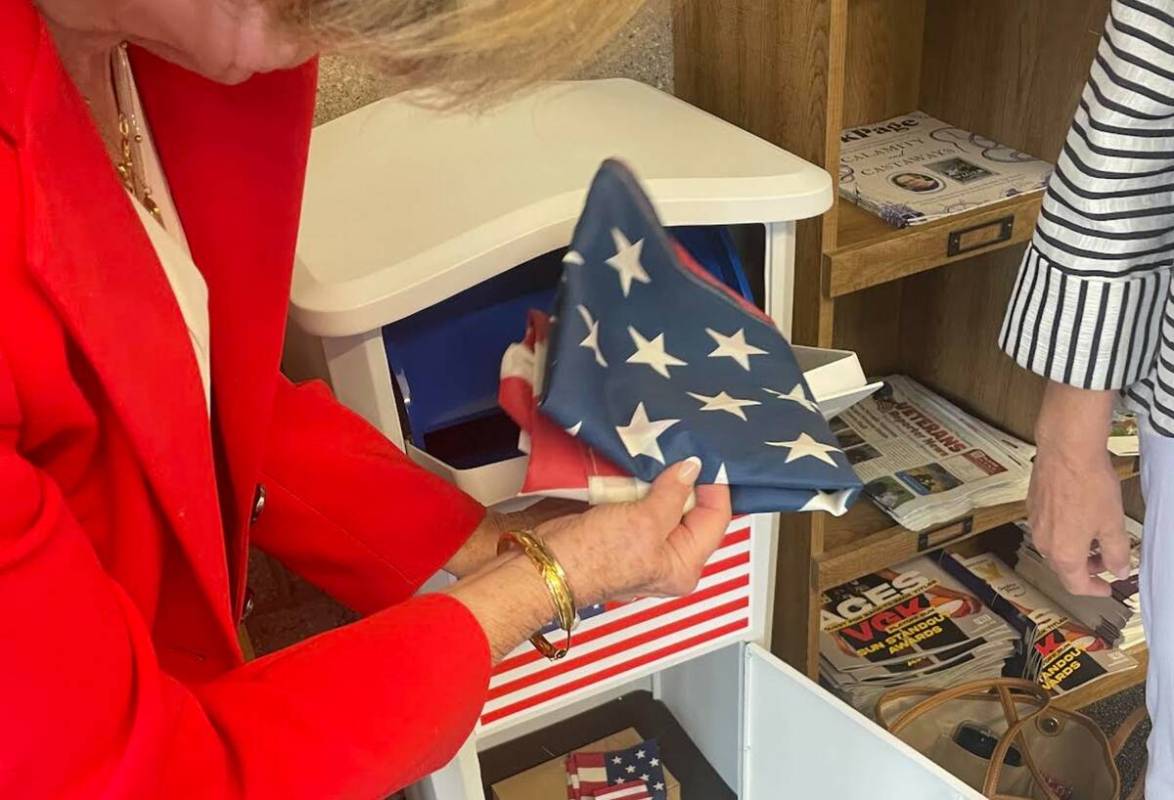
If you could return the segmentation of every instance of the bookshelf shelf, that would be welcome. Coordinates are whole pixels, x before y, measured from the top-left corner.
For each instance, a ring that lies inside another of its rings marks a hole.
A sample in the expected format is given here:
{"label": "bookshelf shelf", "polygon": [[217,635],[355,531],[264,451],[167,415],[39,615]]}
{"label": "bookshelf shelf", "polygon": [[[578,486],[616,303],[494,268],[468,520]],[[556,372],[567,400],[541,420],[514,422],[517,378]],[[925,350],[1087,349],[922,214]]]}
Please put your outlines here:
{"label": "bookshelf shelf", "polygon": [[835,298],[973,257],[1021,244],[1029,240],[1039,211],[1042,194],[1036,193],[1010,199],[1003,202],[921,225],[902,229],[894,228],[873,214],[845,201],[838,202],[836,247],[826,255],[827,294]]}
{"label": "bookshelf shelf", "polygon": [[[956,544],[1022,518],[1026,515],[1025,502],[1016,502],[983,508],[964,518],[923,532],[911,531],[895,523],[891,518],[869,501],[862,500],[841,518],[826,517],[823,535],[824,550],[815,558],[816,586],[821,591],[885,567],[907,561],[925,553]],[[1124,480],[1137,475],[1137,459],[1114,457],[1114,464],[1120,477]]]}

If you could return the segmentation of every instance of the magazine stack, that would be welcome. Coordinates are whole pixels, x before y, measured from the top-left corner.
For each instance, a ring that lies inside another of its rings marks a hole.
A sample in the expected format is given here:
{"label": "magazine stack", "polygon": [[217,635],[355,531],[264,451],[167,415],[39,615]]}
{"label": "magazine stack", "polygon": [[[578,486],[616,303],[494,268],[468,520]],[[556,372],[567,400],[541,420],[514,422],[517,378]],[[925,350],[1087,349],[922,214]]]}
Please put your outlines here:
{"label": "magazine stack", "polygon": [[1008,667],[1008,673],[1036,681],[1044,688],[1058,696],[1112,674],[1138,667],[1136,660],[1063,611],[1059,606],[993,553],[985,553],[969,557],[944,555],[940,564],[967,587],[979,595],[986,604],[1010,623],[1028,645],[1021,661]]}
{"label": "magazine stack", "polygon": [[901,525],[916,532],[954,520],[982,507],[1023,500],[1027,495],[1034,447],[975,418],[906,376],[887,376],[881,389],[831,421],[832,430],[865,486],[864,492]]}
{"label": "magazine stack", "polygon": [[875,572],[828,590],[821,599],[820,676],[825,685],[863,713],[872,714],[878,697],[891,688],[907,685],[943,688],[960,682],[1001,676],[1006,660],[1015,654],[1020,637],[1004,619],[992,612],[978,596],[945,571],[930,557],[921,557],[907,563]]}
{"label": "magazine stack", "polygon": [[1090,597],[1074,595],[1065,588],[1049,567],[1041,553],[1032,544],[1029,525],[1025,522],[1017,523],[1025,535],[1019,550],[1016,571],[1057,605],[1061,609],[1114,647],[1129,649],[1145,641],[1140,605],[1139,580],[1142,528],[1139,522],[1126,518],[1126,531],[1131,543],[1131,566],[1129,578],[1119,579],[1110,573],[1103,573],[1100,577],[1110,584],[1112,593],[1109,597]]}

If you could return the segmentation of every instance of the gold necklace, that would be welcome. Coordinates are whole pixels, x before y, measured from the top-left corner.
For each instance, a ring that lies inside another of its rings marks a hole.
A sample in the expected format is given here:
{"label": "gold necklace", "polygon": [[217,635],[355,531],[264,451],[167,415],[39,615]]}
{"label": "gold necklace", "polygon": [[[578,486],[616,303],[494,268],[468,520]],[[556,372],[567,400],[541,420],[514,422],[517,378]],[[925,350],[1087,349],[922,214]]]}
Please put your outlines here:
{"label": "gold necklace", "polygon": [[144,136],[139,126],[134,100],[133,77],[125,42],[114,49],[111,61],[111,72],[117,109],[120,140],[120,151],[115,166],[120,179],[127,191],[131,193],[160,225],[164,225],[161,211],[154,199],[147,178],[144,163]]}

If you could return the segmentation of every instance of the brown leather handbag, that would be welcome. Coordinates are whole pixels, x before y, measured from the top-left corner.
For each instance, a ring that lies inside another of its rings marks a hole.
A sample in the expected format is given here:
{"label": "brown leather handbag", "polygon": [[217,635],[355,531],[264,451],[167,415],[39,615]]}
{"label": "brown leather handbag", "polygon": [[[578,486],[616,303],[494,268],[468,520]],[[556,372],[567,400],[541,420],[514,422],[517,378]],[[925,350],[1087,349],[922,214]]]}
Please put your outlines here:
{"label": "brown leather handbag", "polygon": [[[945,690],[906,687],[885,693],[877,703],[875,718],[886,729],[992,800],[1120,800],[1121,782],[1114,759],[1145,715],[1142,708],[1125,722],[1110,741],[1093,721],[1084,715],[1052,706],[1048,693],[1034,682],[1016,679],[995,679],[970,682]],[[989,757],[959,743],[962,726],[994,745]],[[1142,797],[1140,780],[1128,800]]]}

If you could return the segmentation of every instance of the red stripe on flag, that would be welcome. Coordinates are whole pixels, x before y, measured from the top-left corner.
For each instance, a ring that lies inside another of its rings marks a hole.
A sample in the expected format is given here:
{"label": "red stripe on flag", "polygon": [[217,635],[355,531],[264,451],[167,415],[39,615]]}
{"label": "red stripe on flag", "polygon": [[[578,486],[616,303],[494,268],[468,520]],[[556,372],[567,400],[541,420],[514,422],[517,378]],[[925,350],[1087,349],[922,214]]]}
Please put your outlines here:
{"label": "red stripe on flag", "polygon": [[508,682],[490,690],[487,699],[492,700],[591,664],[612,656],[720,617],[749,606],[749,597],[742,597],[633,637],[609,645],[572,661],[561,661],[544,670]]}
{"label": "red stripe on flag", "polygon": [[488,724],[592,684],[637,668],[729,634],[749,627],[749,619],[739,620],[630,660],[526,699],[519,702],[485,714],[481,719],[482,724]]}
{"label": "red stripe on flag", "polygon": [[[686,596],[661,603],[639,612],[572,636],[571,647],[580,646],[624,629],[720,595],[749,585],[749,575],[743,575],[731,579]],[[532,649],[519,655],[501,662],[492,672],[495,676],[543,659],[543,655]]]}

